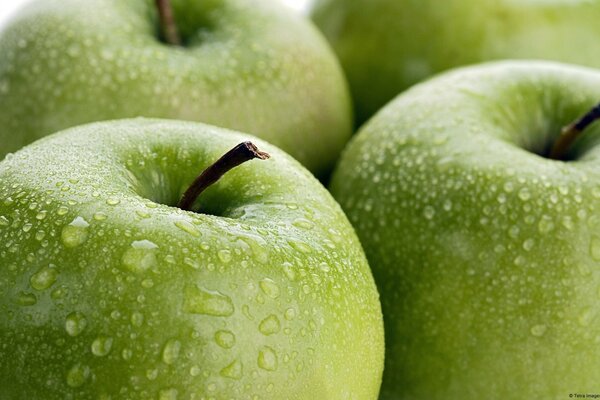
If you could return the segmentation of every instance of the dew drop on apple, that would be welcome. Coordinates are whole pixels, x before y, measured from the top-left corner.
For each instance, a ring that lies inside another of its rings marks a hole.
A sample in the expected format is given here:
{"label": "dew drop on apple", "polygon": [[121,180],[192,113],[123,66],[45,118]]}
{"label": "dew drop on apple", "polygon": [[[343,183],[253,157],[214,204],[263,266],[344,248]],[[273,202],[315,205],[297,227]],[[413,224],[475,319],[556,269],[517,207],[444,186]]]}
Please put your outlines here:
{"label": "dew drop on apple", "polygon": [[184,310],[189,313],[196,314],[201,314],[224,317],[232,315],[234,312],[234,306],[231,298],[218,291],[209,290],[191,285],[186,287],[184,295]]}
{"label": "dew drop on apple", "polygon": [[547,329],[546,325],[539,324],[531,327],[530,331],[533,336],[540,337],[544,335]]}
{"label": "dew drop on apple", "polygon": [[303,253],[307,254],[312,252],[312,248],[307,244],[303,242],[297,241],[288,241],[289,245],[296,250]]}
{"label": "dew drop on apple", "polygon": [[276,353],[271,347],[265,346],[259,350],[259,353],[257,363],[259,367],[265,370],[270,371],[275,371],[278,366],[278,358]]}
{"label": "dew drop on apple", "polygon": [[137,312],[133,312],[130,319],[131,324],[135,327],[141,327],[144,321],[144,316],[142,313],[135,311]]}
{"label": "dew drop on apple", "polygon": [[554,228],[554,224],[550,216],[544,215],[540,220],[538,224],[538,231],[542,234],[546,234],[553,230]]}
{"label": "dew drop on apple", "polygon": [[523,242],[523,246],[522,246],[525,251],[531,251],[534,246],[535,242],[533,239],[529,238]]}
{"label": "dew drop on apple", "polygon": [[31,293],[25,292],[24,293],[23,291],[18,293],[16,300],[17,304],[21,305],[22,306],[32,306],[36,304],[37,303],[37,299],[35,295]]}
{"label": "dew drop on apple", "polygon": [[71,223],[63,228],[61,235],[61,240],[65,247],[69,248],[73,248],[78,246],[84,243],[88,238],[88,230],[89,224],[86,220],[81,217],[76,217]]}
{"label": "dew drop on apple", "polygon": [[277,316],[271,314],[260,322],[259,327],[259,331],[263,334],[268,336],[279,332],[281,327],[280,322]]}
{"label": "dew drop on apple", "polygon": [[9,224],[9,220],[4,216],[0,216],[0,226],[8,226]]}
{"label": "dew drop on apple", "polygon": [[58,274],[57,270],[51,266],[46,266],[48,267],[43,267],[30,277],[30,284],[33,289],[40,291],[45,290],[51,287],[56,281]]}
{"label": "dew drop on apple", "polygon": [[80,365],[81,364],[75,364],[67,373],[66,379],[67,385],[73,388],[77,388],[83,386],[88,379],[90,374],[90,370],[89,367]]}
{"label": "dew drop on apple", "polygon": [[236,359],[225,367],[220,371],[220,375],[224,377],[237,380],[241,379],[241,378],[243,374],[243,367],[240,361]]}
{"label": "dew drop on apple", "polygon": [[91,348],[92,354],[96,356],[101,357],[105,356],[109,354],[111,350],[113,342],[113,338],[104,336],[98,336],[92,343]]}
{"label": "dew drop on apple", "polygon": [[424,217],[429,220],[433,219],[433,218],[435,215],[435,210],[434,208],[430,206],[426,206],[424,209],[423,214]]}
{"label": "dew drop on apple", "polygon": [[162,359],[164,363],[170,365],[174,364],[179,357],[180,352],[181,348],[181,341],[174,339],[169,339],[166,343],[163,349],[162,354]]}
{"label": "dew drop on apple", "polygon": [[65,324],[65,329],[68,334],[73,337],[77,336],[83,332],[87,326],[87,320],[83,314],[79,312],[72,312],[66,317]]}
{"label": "dew drop on apple", "polygon": [[233,332],[226,330],[220,330],[215,333],[215,342],[221,347],[227,349],[232,348],[235,344],[236,338]]}
{"label": "dew drop on apple", "polygon": [[121,201],[117,198],[113,197],[109,197],[106,201],[106,204],[111,206],[115,206],[119,204],[120,202]]}
{"label": "dew drop on apple", "polygon": [[590,245],[589,249],[590,255],[595,261],[600,261],[600,237],[593,235],[590,241]]}
{"label": "dew drop on apple", "polygon": [[261,280],[259,284],[260,287],[263,293],[269,297],[274,299],[278,298],[280,294],[280,290],[278,285],[272,280],[268,278],[264,278],[266,279]]}
{"label": "dew drop on apple", "polygon": [[314,223],[306,219],[302,218],[299,218],[294,221],[293,221],[292,225],[298,228],[309,230],[313,228],[314,227]]}
{"label": "dew drop on apple", "polygon": [[228,263],[231,261],[232,257],[231,252],[228,250],[223,249],[218,251],[218,257],[220,261],[224,263]]}
{"label": "dew drop on apple", "polygon": [[294,281],[296,278],[296,273],[292,264],[288,262],[284,262],[282,266],[284,273],[286,276],[290,281]]}
{"label": "dew drop on apple", "polygon": [[161,390],[159,393],[158,400],[177,400],[178,396],[178,392],[176,389],[170,388],[169,389]]}
{"label": "dew drop on apple", "polygon": [[148,369],[145,374],[147,379],[151,381],[155,380],[158,376],[159,372],[158,369],[154,368],[152,369]]}
{"label": "dew drop on apple", "polygon": [[184,220],[180,220],[175,222],[175,226],[185,232],[195,237],[200,237],[200,233],[196,227],[191,223],[188,221]]}
{"label": "dew drop on apple", "polygon": [[131,245],[123,254],[122,261],[123,266],[130,271],[136,273],[141,273],[153,267],[156,263],[156,257],[155,252],[158,247],[156,244],[148,240],[133,241]]}

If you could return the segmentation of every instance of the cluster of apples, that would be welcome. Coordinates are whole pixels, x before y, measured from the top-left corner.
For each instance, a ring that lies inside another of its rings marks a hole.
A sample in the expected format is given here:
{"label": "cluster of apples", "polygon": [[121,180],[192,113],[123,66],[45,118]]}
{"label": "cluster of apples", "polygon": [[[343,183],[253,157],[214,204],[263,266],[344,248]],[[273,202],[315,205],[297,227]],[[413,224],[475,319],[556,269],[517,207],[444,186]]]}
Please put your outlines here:
{"label": "cluster of apples", "polygon": [[[273,0],[34,0],[0,31],[0,182],[0,400],[129,399],[188,400],[242,400],[559,399],[579,393],[600,393],[600,180],[600,106],[600,51],[595,34],[599,30],[600,0],[479,0],[317,0],[312,15],[335,51],[309,20]],[[457,69],[412,86],[435,73],[466,64],[508,58],[535,58],[539,61],[499,61]],[[353,102],[360,130],[353,138]]]}

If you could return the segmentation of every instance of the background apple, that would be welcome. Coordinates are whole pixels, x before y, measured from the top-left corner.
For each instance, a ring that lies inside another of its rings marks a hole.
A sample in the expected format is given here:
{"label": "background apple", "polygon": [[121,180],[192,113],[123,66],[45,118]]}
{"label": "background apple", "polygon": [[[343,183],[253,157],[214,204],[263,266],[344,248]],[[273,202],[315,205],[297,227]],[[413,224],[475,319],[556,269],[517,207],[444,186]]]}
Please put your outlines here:
{"label": "background apple", "polygon": [[457,70],[415,87],[400,96],[369,121],[347,148],[332,179],[331,191],[349,217],[362,242],[381,294],[386,330],[386,359],[381,399],[448,400],[490,399],[567,398],[570,393],[597,393],[600,380],[600,307],[598,303],[600,280],[600,125],[592,126],[567,153],[566,161],[554,161],[545,157],[563,128],[600,101],[600,71],[546,62],[503,62]]}
{"label": "background apple", "polygon": [[359,122],[363,122],[396,95],[415,83],[431,75],[453,67],[489,60],[511,58],[548,59],[600,67],[600,49],[595,38],[600,32],[600,1],[558,0],[546,1],[486,0],[319,0],[315,1],[314,19],[331,42],[342,63],[350,83]]}
{"label": "background apple", "polygon": [[49,133],[86,122],[133,116],[149,116],[202,121],[253,133],[283,148],[319,176],[326,175],[351,133],[351,106],[345,81],[337,61],[323,38],[307,20],[275,0],[214,0],[206,1],[172,0],[175,19],[184,40],[185,47],[167,45],[159,40],[159,24],[154,2],[149,0],[120,1],[116,0],[39,0],[30,3],[5,26],[0,37],[0,156]]}
{"label": "background apple", "polygon": [[0,399],[205,399],[377,399],[383,364],[383,326],[377,291],[360,245],[349,222],[331,196],[310,173],[278,149],[256,139],[259,148],[272,154],[270,161],[252,161],[228,173],[200,197],[198,214],[173,207],[198,173],[247,136],[196,123],[138,119],[85,125],[44,139],[5,159],[0,165],[0,359]]}

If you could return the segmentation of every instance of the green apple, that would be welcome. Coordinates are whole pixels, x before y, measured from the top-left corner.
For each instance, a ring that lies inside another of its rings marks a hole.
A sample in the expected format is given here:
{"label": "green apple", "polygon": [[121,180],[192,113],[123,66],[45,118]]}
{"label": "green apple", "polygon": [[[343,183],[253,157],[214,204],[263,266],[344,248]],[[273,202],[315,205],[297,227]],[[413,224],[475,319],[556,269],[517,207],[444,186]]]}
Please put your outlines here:
{"label": "green apple", "polygon": [[308,21],[275,0],[173,0],[173,14],[184,45],[174,46],[162,42],[157,8],[151,0],[38,0],[32,2],[13,18],[0,34],[0,157],[50,133],[87,122],[140,116],[199,121],[255,134],[284,149],[320,177],[328,173],[351,134],[352,117],[348,89],[339,65],[323,37]]}
{"label": "green apple", "polygon": [[450,68],[490,60],[511,58],[547,59],[600,67],[600,53],[597,49],[597,37],[600,33],[600,0],[317,0],[313,11],[314,19],[331,42],[347,74],[356,105],[358,121],[365,121],[388,101],[413,84],[431,75]]}
{"label": "green apple", "polygon": [[0,167],[0,399],[278,399],[377,399],[383,365],[383,325],[377,290],[356,234],[336,202],[314,177],[290,156],[258,139],[255,143],[272,155],[270,161],[252,161],[228,173],[200,197],[192,212],[174,207],[195,174],[248,136],[193,122],[136,119],[87,125],[42,139],[5,159]]}
{"label": "green apple", "polygon": [[597,393],[600,380],[600,304],[600,126],[592,127],[576,141],[559,161],[546,157],[564,127],[600,100],[600,71],[550,62],[507,61],[457,70],[412,88],[392,102],[368,122],[347,148],[333,177],[331,189],[357,231],[368,258],[382,298],[386,338],[386,358],[381,399],[445,400],[567,398],[570,393]]}

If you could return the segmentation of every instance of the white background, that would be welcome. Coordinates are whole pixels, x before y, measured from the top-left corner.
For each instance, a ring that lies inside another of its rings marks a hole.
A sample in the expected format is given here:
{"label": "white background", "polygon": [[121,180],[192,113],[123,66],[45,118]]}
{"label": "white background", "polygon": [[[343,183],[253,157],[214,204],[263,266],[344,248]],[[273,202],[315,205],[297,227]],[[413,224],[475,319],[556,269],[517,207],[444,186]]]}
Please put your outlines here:
{"label": "white background", "polygon": [[[0,0],[0,28],[5,21],[9,18],[12,13],[30,0]],[[312,0],[281,0],[286,4],[293,8],[301,11],[307,9],[308,3]],[[85,1],[87,0],[80,0]]]}

